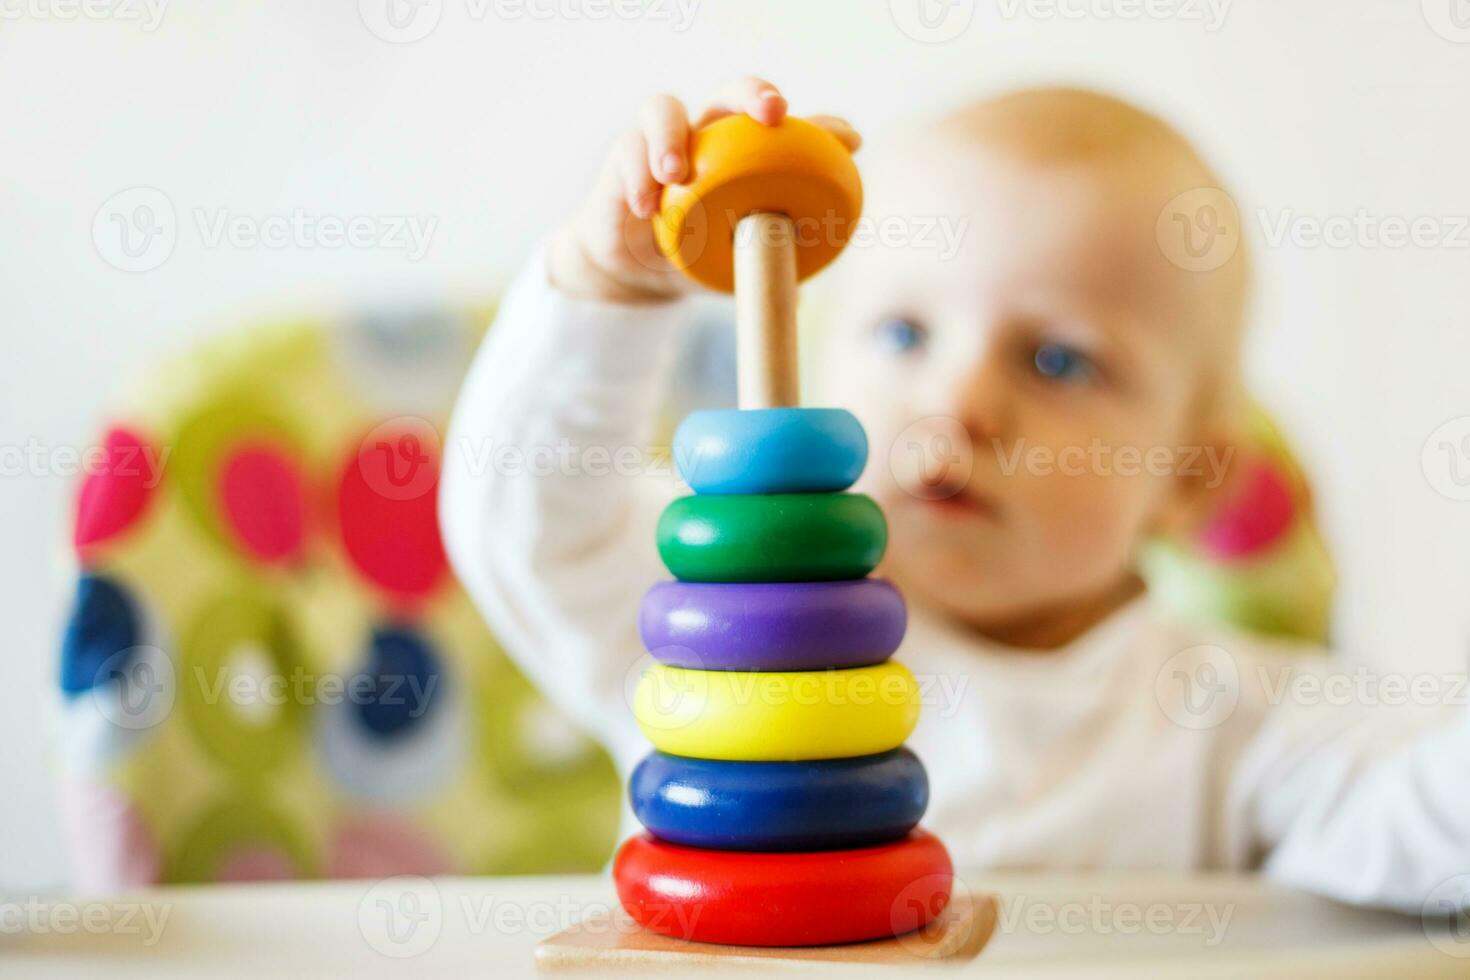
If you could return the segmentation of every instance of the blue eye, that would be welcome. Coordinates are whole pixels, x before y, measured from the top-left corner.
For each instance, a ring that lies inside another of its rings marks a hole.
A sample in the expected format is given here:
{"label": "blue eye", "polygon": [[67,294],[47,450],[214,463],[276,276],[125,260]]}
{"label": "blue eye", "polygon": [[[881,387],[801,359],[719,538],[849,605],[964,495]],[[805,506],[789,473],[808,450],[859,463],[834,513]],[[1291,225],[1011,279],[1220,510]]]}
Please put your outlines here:
{"label": "blue eye", "polygon": [[1033,361],[1036,371],[1045,378],[1061,381],[1086,381],[1096,376],[1096,370],[1092,362],[1082,353],[1064,345],[1053,343],[1044,343],[1037,347],[1033,356]]}
{"label": "blue eye", "polygon": [[911,352],[922,346],[927,340],[927,331],[921,326],[905,318],[892,318],[881,322],[876,331],[876,338],[879,344],[890,352],[899,354]]}

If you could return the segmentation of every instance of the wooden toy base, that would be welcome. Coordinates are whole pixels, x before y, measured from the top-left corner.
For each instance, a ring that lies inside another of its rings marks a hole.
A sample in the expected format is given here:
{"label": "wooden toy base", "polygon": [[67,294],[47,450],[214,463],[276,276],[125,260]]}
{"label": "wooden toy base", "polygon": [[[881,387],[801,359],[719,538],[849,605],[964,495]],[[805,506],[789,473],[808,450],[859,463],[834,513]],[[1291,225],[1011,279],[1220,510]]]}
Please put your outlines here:
{"label": "wooden toy base", "polygon": [[536,963],[543,969],[590,968],[720,966],[773,966],[804,962],[902,965],[913,966],[926,960],[935,962],[971,960],[991,938],[997,919],[997,905],[993,895],[971,895],[956,882],[956,889],[946,910],[925,928],[899,937],[837,946],[778,948],[719,945],[680,940],[644,929],[622,912],[590,918],[547,939],[536,948]]}

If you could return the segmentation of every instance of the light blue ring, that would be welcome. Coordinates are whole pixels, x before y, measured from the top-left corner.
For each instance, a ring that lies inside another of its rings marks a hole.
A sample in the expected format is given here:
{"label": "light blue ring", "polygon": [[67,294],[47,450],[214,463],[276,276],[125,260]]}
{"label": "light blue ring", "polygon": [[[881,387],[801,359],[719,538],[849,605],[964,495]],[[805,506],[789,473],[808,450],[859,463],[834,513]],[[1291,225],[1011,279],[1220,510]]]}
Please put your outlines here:
{"label": "light blue ring", "polygon": [[860,423],[849,411],[832,408],[776,408],[753,410],[712,410],[692,412],[676,430],[673,446],[678,471],[691,488],[698,494],[831,493],[845,490],[855,482],[867,461],[868,443]]}

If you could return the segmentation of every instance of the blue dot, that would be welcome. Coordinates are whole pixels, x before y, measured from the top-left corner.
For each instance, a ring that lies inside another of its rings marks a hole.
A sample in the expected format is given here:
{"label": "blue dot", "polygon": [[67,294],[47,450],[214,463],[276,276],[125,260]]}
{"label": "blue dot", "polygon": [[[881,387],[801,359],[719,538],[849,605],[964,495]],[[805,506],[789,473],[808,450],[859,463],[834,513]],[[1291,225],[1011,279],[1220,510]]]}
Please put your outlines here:
{"label": "blue dot", "polygon": [[423,722],[428,716],[442,680],[441,672],[436,659],[425,641],[409,629],[399,627],[385,627],[374,630],[366,668],[353,679],[351,691],[362,724],[372,735],[383,738],[398,736]]}
{"label": "blue dot", "polygon": [[83,575],[78,584],[76,602],[63,639],[60,678],[61,689],[69,696],[75,696],[108,679],[103,673],[104,665],[116,671],[126,671],[131,654],[114,660],[115,655],[129,651],[140,643],[138,617],[133,603],[120,585],[98,575]]}

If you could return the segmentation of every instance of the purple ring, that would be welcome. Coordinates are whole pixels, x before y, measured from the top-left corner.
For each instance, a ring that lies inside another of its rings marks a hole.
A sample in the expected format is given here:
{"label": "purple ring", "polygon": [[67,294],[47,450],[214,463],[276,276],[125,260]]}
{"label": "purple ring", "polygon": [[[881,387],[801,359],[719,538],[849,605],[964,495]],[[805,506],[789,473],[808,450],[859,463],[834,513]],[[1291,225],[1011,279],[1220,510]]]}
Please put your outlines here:
{"label": "purple ring", "polygon": [[800,671],[867,666],[883,662],[897,650],[906,628],[906,606],[900,593],[884,579],[868,578],[842,581],[775,583],[701,583],[674,581],[657,583],[645,594],[640,611],[640,631],[646,648],[657,660],[674,666],[707,670]]}

